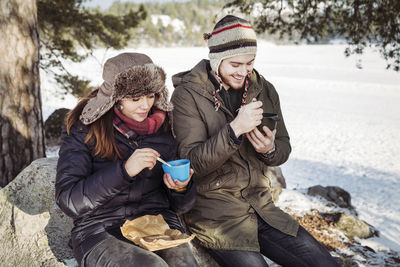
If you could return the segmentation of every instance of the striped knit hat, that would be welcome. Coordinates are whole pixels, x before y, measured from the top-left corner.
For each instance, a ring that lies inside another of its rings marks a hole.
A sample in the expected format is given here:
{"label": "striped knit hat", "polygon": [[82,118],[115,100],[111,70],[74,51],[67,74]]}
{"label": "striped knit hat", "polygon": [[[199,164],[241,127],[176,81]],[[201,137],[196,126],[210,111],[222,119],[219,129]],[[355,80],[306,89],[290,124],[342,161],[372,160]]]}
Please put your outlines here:
{"label": "striped knit hat", "polygon": [[223,59],[239,55],[250,54],[256,54],[257,46],[256,35],[251,25],[248,21],[232,15],[227,15],[216,24],[212,32],[208,34],[204,34],[204,38],[207,42],[208,46],[210,50],[209,55],[211,68],[219,75],[218,70],[220,64]]}

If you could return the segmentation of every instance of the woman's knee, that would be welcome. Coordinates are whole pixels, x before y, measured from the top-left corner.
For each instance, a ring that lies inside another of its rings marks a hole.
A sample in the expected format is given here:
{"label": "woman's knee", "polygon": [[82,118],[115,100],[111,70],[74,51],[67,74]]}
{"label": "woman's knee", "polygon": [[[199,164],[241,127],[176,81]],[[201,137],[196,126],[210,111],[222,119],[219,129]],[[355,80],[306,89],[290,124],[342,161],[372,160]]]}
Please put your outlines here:
{"label": "woman's knee", "polygon": [[91,251],[87,254],[82,265],[85,267],[115,267],[135,266],[142,267],[140,266],[168,267],[168,264],[160,257],[153,252],[148,251],[130,243],[124,242],[115,238],[111,238],[106,240],[105,240],[97,246]]}
{"label": "woman's knee", "polygon": [[149,251],[148,251],[137,246],[129,243],[130,247],[129,251],[125,251],[124,255],[118,256],[116,255],[117,259],[118,257],[122,258],[122,260],[119,265],[115,265],[118,266],[135,266],[142,267],[140,266],[162,267],[168,267],[168,264],[159,256],[153,252]]}

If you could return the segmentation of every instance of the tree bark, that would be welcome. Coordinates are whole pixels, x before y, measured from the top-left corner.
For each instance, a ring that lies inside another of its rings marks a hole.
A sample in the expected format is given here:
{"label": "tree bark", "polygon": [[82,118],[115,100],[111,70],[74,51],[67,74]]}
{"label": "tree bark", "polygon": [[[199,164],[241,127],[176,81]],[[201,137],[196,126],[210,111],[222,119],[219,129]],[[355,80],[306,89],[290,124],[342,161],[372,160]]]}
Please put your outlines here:
{"label": "tree bark", "polygon": [[43,127],[41,104],[39,70],[39,38],[37,28],[37,13],[36,0],[0,0],[0,7],[0,121],[0,186],[4,188],[20,171],[34,160],[45,155]]}

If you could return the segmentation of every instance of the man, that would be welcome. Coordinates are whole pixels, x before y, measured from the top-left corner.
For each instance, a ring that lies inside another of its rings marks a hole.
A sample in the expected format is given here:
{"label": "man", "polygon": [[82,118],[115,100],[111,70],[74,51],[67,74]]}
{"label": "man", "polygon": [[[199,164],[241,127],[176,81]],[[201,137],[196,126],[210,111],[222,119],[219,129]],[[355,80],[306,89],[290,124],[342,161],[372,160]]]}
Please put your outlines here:
{"label": "man", "polygon": [[[288,159],[291,149],[288,135],[282,116],[278,94],[272,85],[253,69],[257,45],[255,33],[248,21],[229,15],[220,20],[215,26],[211,34],[205,34],[210,51],[209,56],[210,60],[201,60],[192,70],[173,75],[175,89],[172,97],[173,107],[174,132],[179,143],[180,157],[190,159],[194,170],[198,193],[195,207],[184,216],[188,228],[221,266],[268,266],[262,255],[283,266],[339,266],[325,248],[320,244],[292,218],[274,205],[269,190],[269,180],[264,174],[269,166],[280,165]],[[276,113],[281,119],[277,124],[269,119],[263,117],[263,113]]]}

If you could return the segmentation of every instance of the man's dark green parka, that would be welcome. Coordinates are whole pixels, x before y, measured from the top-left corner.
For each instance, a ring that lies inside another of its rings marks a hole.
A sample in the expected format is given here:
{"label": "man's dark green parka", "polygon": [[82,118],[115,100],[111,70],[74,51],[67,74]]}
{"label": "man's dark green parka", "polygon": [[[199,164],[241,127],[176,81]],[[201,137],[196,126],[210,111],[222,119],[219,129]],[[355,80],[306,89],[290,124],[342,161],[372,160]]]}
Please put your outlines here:
{"label": "man's dark green parka", "polygon": [[[257,153],[249,141],[245,137],[241,144],[236,144],[231,137],[229,123],[234,119],[234,115],[228,110],[220,96],[217,96],[221,104],[219,110],[215,111],[213,95],[214,85],[209,78],[208,68],[209,60],[202,60],[190,71],[179,73],[173,76],[174,91],[171,99],[174,105],[173,116],[173,130],[179,144],[180,157],[190,159],[192,168],[196,171],[194,177],[197,184],[197,196],[194,208],[185,215],[186,224],[204,246],[215,249],[259,251],[257,232],[257,218],[255,212],[266,222],[273,227],[292,236],[296,235],[298,228],[298,223],[287,214],[274,205],[270,192],[270,184],[269,177],[265,176],[268,166],[276,166],[282,164],[288,159],[291,149],[288,134],[283,119],[278,122],[275,142],[276,152],[272,158],[266,158]],[[276,113],[282,118],[278,95],[273,86],[254,70],[249,81],[247,103],[254,98],[263,102],[263,112]],[[269,121],[263,119],[263,125]]]}

